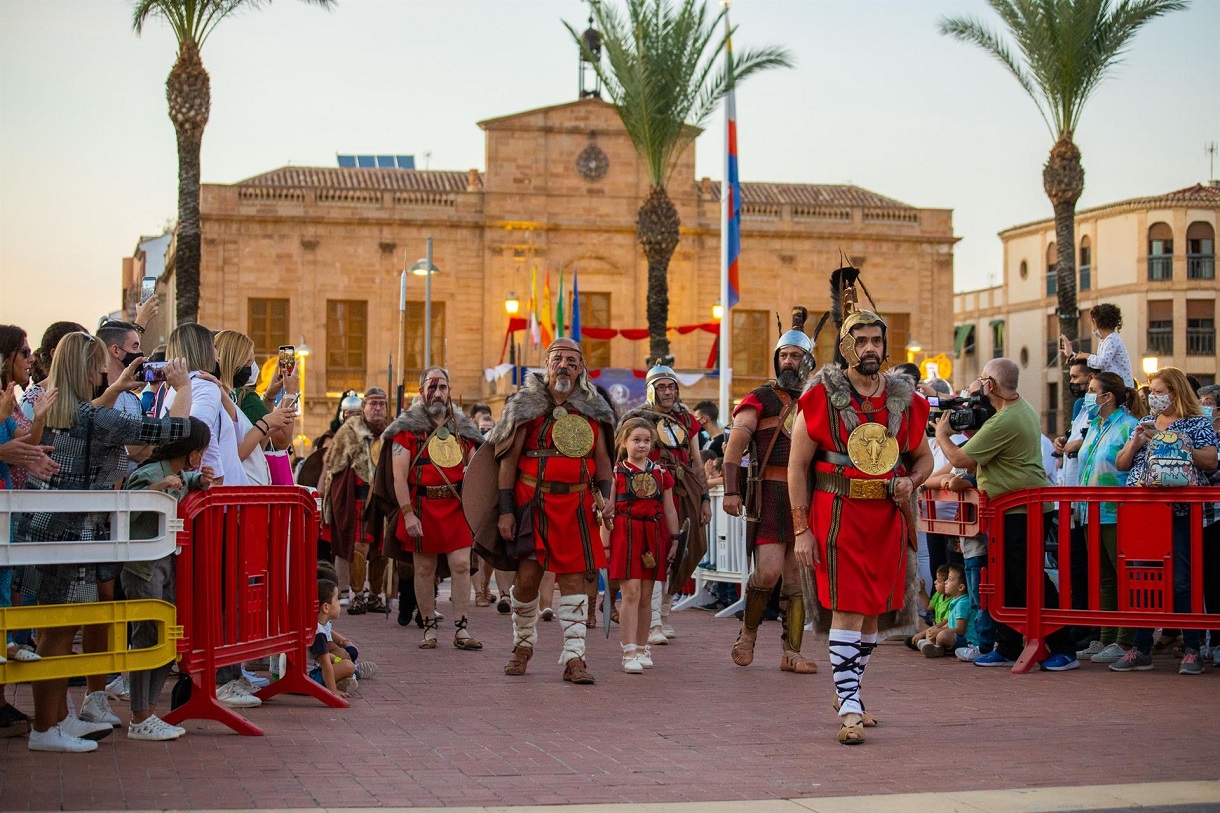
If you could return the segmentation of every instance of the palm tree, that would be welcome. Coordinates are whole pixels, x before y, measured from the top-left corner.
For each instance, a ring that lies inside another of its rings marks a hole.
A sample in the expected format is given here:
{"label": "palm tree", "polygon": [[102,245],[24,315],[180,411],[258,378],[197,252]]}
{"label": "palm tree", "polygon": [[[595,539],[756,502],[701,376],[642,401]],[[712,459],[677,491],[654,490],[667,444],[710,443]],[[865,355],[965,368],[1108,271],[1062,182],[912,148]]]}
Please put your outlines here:
{"label": "palm tree", "polygon": [[626,0],[625,16],[605,3],[592,3],[609,66],[604,68],[579,33],[565,22],[567,28],[597,72],[641,160],[646,164],[652,188],[637,216],[637,236],[648,262],[647,318],[650,337],[650,361],[672,362],[666,330],[668,318],[668,266],[679,240],[680,217],[665,188],[677,156],[691,143],[732,85],[758,71],[776,67],[789,67],[794,63],[787,50],[771,46],[734,55],[732,77],[719,62],[731,32],[720,30],[727,9],[710,18],[703,0],[683,0],[677,8],[670,0]]}
{"label": "palm tree", "polygon": [[[1033,101],[1055,140],[1043,170],[1044,189],[1053,205],[1057,248],[1056,273],[1060,332],[1075,344],[1078,337],[1078,315],[1076,289],[1075,207],[1085,184],[1080,150],[1073,140],[1084,105],[1102,81],[1121,60],[1138,30],[1154,18],[1187,7],[1186,0],[1121,0],[1115,5],[1109,0],[987,0],[1000,18],[1020,53],[1015,53],[1007,42],[976,19],[965,17],[942,17],[939,24],[941,33],[978,46],[997,59],[1010,71]],[[1071,415],[1072,401],[1065,370],[1062,386],[1062,416]]]}
{"label": "palm tree", "polygon": [[[148,19],[156,16],[166,21],[173,31],[179,47],[177,59],[167,79],[166,90],[170,117],[176,132],[179,161],[179,193],[175,261],[177,299],[176,314],[178,323],[196,322],[198,313],[201,246],[199,207],[200,203],[200,152],[203,133],[210,113],[210,78],[200,58],[200,48],[219,22],[240,9],[261,7],[269,0],[135,0],[132,27],[137,35],[141,34]],[[336,0],[304,0],[326,8],[332,8]]]}

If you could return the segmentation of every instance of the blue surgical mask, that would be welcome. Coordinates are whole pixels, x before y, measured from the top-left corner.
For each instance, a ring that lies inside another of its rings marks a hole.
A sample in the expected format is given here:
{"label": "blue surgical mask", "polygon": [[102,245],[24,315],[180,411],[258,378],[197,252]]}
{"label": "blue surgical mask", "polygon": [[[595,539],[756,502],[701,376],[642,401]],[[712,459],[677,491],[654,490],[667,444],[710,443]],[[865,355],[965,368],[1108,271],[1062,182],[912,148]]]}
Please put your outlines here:
{"label": "blue surgical mask", "polygon": [[1097,394],[1088,391],[1083,397],[1083,408],[1090,419],[1097,417],[1101,408],[1097,402]]}
{"label": "blue surgical mask", "polygon": [[1214,415],[1214,407],[1207,405],[1202,406],[1204,416],[1208,418],[1208,419],[1212,419]]}

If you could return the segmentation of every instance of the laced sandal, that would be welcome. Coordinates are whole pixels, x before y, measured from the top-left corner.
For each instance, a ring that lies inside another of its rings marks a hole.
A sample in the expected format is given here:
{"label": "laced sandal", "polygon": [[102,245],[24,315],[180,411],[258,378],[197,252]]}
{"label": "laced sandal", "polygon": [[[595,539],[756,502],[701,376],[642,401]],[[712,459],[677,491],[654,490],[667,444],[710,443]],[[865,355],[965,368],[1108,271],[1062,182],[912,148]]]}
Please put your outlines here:
{"label": "laced sandal", "polygon": [[[862,719],[860,725],[866,728],[871,728],[876,727],[879,723],[878,719],[872,714],[864,710],[861,715]],[[836,712],[841,708],[841,701],[836,697],[833,706]]]}
{"label": "laced sandal", "polygon": [[358,595],[353,597],[347,611],[348,615],[354,616],[366,614],[368,611],[368,604],[363,596]]}
{"label": "laced sandal", "polygon": [[[467,618],[464,616],[454,622],[456,628],[454,640],[454,646],[459,649],[472,651],[483,649],[483,644],[466,632],[467,624]],[[465,633],[465,637],[461,636]]]}
{"label": "laced sandal", "polygon": [[794,650],[785,649],[782,656],[780,665],[781,671],[799,674],[816,674],[818,670],[815,663],[804,658],[801,653]]}
{"label": "laced sandal", "polygon": [[475,607],[488,607],[492,603],[490,592],[481,590],[475,592]]}
{"label": "laced sandal", "polygon": [[757,635],[757,628],[751,633],[743,626],[731,650],[731,656],[734,663],[740,666],[749,666],[754,658],[754,651]]}
{"label": "laced sandal", "polygon": [[434,617],[423,620],[423,628],[425,632],[425,638],[419,643],[418,648],[423,649],[437,649],[437,636],[438,622]]}
{"label": "laced sandal", "polygon": [[379,595],[371,595],[366,602],[366,608],[369,613],[388,614],[389,608]]}
{"label": "laced sandal", "polygon": [[837,739],[840,744],[849,745],[862,744],[864,741],[864,726],[861,722],[856,724],[842,724],[837,735]]}
{"label": "laced sandal", "polygon": [[504,674],[511,676],[520,676],[525,674],[528,662],[532,656],[533,652],[533,647],[522,645],[515,646],[509,659],[504,668]]}

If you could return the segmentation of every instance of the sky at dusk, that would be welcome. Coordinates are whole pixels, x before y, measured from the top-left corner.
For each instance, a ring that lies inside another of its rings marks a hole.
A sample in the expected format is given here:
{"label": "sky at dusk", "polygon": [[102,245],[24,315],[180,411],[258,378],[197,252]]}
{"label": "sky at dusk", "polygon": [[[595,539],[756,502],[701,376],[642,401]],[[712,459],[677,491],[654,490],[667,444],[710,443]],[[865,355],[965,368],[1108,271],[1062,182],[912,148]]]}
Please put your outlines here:
{"label": "sky at dusk", "polygon": [[[1007,71],[981,51],[938,34],[940,15],[971,13],[999,27],[983,0],[854,0],[850,2],[738,0],[732,6],[736,49],[767,43],[786,45],[796,56],[796,68],[759,74],[738,89],[740,169],[743,181],[851,183],[917,206],[954,209],[956,289],[980,288],[999,281],[1001,252],[998,230],[1052,215],[1041,185],[1041,169],[1052,140],[1036,109]],[[287,164],[334,166],[336,153],[414,154],[421,169],[484,169],[483,134],[476,121],[576,99],[577,53],[561,20],[583,30],[588,8],[578,0],[401,2],[386,0],[341,0],[334,11],[281,0],[224,21],[201,51],[212,80],[212,109],[202,148],[203,181],[228,184]],[[142,235],[156,234],[176,216],[177,156],[163,86],[176,54],[171,31],[155,19],[138,39],[131,30],[131,3],[120,0],[4,0],[0,10],[0,323],[18,323],[36,337],[56,318],[96,324],[97,317],[118,307],[121,264]],[[1080,208],[1177,189],[1208,180],[1207,142],[1220,141],[1220,1],[1196,0],[1190,9],[1151,22],[1086,109],[1076,139],[1082,150],[1087,182]],[[718,113],[697,144],[697,175],[720,179],[723,137]]]}

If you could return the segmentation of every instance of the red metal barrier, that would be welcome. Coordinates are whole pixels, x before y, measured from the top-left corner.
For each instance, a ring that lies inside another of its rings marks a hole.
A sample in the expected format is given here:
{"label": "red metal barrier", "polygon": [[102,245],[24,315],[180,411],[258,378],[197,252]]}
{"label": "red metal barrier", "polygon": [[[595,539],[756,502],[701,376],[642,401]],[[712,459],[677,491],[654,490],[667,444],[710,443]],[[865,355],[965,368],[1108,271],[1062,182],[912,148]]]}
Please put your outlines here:
{"label": "red metal barrier", "polygon": [[[1021,490],[979,502],[983,529],[989,531],[988,562],[980,589],[982,605],[994,619],[1024,634],[1027,643],[1012,672],[1026,673],[1047,656],[1046,635],[1069,625],[1125,627],[1210,629],[1220,623],[1220,616],[1203,614],[1203,503],[1220,502],[1220,489],[1206,487],[1162,489],[1138,487],[1052,487]],[[1027,509],[1026,608],[1003,606],[996,601],[1004,583],[1004,513],[1019,508]],[[1189,613],[1174,613],[1172,520],[1172,503],[1189,504],[1190,514],[1191,607]],[[1117,549],[1118,595],[1116,611],[1100,610],[1100,503],[1117,503]],[[1089,569],[1087,609],[1071,610],[1071,513],[1073,504],[1085,504],[1087,512],[1086,532]],[[1045,607],[1044,571],[1045,549],[1044,510],[1058,512],[1059,607]]]}
{"label": "red metal barrier", "polygon": [[192,688],[189,701],[163,716],[166,721],[175,724],[187,719],[215,719],[243,735],[261,735],[263,731],[216,698],[215,669],[286,652],[284,676],[256,694],[265,700],[284,692],[311,695],[330,707],[345,708],[349,703],[309,678],[306,669],[308,647],[315,633],[317,612],[316,549],[318,522],[316,498],[304,487],[280,487],[216,487],[192,495],[180,504],[179,513],[186,527],[178,534],[182,551],[177,564],[177,608],[184,635],[179,644],[179,670],[190,677]]}

